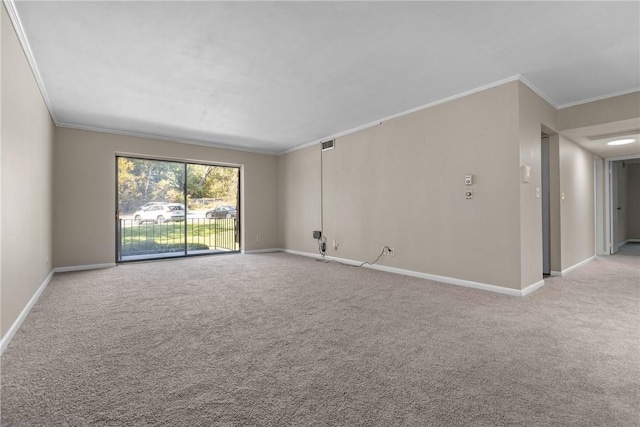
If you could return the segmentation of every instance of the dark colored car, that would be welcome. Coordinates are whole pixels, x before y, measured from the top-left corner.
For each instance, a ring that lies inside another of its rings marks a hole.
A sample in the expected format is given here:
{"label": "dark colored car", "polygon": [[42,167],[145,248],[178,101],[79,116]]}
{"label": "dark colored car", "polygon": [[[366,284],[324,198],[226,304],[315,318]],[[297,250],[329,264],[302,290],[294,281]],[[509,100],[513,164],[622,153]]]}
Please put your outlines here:
{"label": "dark colored car", "polygon": [[209,219],[222,218],[236,218],[237,214],[236,208],[232,206],[221,206],[206,212],[205,216]]}

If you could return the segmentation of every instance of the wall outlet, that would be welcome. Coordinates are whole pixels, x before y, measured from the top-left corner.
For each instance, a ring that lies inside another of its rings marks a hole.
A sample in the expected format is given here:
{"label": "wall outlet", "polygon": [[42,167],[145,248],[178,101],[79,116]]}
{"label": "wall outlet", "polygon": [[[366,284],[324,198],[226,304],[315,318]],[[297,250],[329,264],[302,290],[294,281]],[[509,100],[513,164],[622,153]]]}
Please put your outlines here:
{"label": "wall outlet", "polygon": [[256,237],[256,241],[260,241],[261,240],[261,236],[258,234]]}
{"label": "wall outlet", "polygon": [[386,245],[383,249],[383,254],[394,257],[395,255],[395,249],[387,246]]}
{"label": "wall outlet", "polygon": [[465,194],[466,199],[472,199],[473,197],[473,190],[467,190],[466,189]]}
{"label": "wall outlet", "polygon": [[338,250],[339,245],[337,241],[335,240],[332,241],[332,242],[334,250]]}

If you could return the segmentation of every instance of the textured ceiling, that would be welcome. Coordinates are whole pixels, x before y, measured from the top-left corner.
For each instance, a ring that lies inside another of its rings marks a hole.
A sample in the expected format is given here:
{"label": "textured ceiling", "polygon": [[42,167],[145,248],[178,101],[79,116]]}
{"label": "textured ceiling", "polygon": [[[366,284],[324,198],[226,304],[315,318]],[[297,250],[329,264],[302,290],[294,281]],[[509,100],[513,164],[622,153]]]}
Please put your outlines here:
{"label": "textured ceiling", "polygon": [[277,153],[406,111],[520,75],[557,107],[640,89],[640,3],[636,2],[271,2],[44,2],[18,1],[12,3],[24,32],[52,113],[57,124],[166,138],[262,152]]}

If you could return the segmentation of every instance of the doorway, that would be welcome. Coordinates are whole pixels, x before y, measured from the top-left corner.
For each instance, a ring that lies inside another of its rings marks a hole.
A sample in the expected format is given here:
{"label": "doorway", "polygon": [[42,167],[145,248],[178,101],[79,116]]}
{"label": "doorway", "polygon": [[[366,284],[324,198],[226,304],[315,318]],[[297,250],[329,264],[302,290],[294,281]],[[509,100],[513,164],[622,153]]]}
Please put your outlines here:
{"label": "doorway", "polygon": [[542,229],[543,267],[543,276],[549,276],[551,273],[551,223],[550,194],[550,164],[549,137],[543,134],[541,141],[541,187],[542,209]]}
{"label": "doorway", "polygon": [[608,191],[607,204],[607,235],[608,249],[607,254],[617,254],[621,247],[628,243],[635,243],[640,242],[640,158],[634,157],[607,160],[607,173],[608,183],[606,187]]}
{"label": "doorway", "polygon": [[116,260],[120,262],[210,254],[236,252],[240,251],[240,168],[236,167],[166,160],[116,156]]}

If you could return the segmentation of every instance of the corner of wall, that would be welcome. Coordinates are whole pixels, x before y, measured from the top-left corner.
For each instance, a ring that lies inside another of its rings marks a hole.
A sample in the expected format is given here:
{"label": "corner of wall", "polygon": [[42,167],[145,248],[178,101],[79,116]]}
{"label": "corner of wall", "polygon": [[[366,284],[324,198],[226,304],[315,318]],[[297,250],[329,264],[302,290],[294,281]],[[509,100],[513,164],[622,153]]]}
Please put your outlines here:
{"label": "corner of wall", "polygon": [[561,272],[595,256],[595,225],[594,164],[595,155],[564,136],[560,135],[559,142],[560,221],[561,233]]}
{"label": "corner of wall", "polygon": [[[2,176],[0,215],[0,245],[4,250],[0,249],[1,325],[0,333],[5,337],[39,289],[52,270],[52,232],[51,209],[52,197],[51,188],[54,125],[45,100],[15,29],[3,4],[0,8],[1,58],[0,96],[2,100],[0,157]],[[6,185],[8,177],[21,185]]]}
{"label": "corner of wall", "polygon": [[518,123],[520,158],[520,210],[519,214],[520,224],[520,242],[521,288],[524,289],[535,283],[539,283],[543,276],[542,219],[541,189],[542,185],[541,148],[541,137],[543,129],[556,130],[556,109],[523,83],[519,81],[518,88]]}

